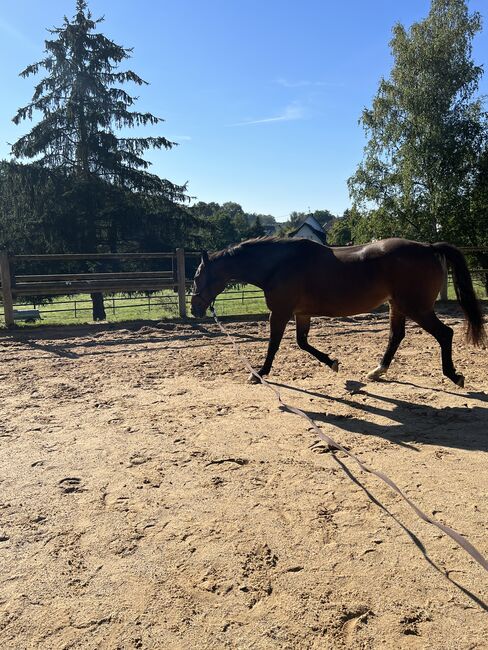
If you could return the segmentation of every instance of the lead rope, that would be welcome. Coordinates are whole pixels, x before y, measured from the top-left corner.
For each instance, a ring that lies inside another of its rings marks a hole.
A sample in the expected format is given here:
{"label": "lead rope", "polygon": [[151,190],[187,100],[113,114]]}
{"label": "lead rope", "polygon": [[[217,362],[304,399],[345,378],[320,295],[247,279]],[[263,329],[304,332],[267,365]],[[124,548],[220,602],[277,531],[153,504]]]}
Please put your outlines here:
{"label": "lead rope", "polygon": [[226,330],[218,318],[213,303],[209,307],[216,323],[222,332],[229,339],[246,368],[267,388],[274,393],[282,407],[304,419],[310,424],[318,437],[323,441],[327,443],[331,450],[340,450],[357,463],[362,471],[374,475],[384,482],[403,498],[406,502],[422,520],[436,527],[450,537],[488,572],[488,560],[466,539],[460,533],[436,520],[425,513],[412,501],[402,491],[386,474],[368,467],[356,456],[323,432],[311,418],[302,410],[285,402],[282,398],[279,390],[268,382],[255,371],[244,354],[240,350],[239,346],[235,340]]}

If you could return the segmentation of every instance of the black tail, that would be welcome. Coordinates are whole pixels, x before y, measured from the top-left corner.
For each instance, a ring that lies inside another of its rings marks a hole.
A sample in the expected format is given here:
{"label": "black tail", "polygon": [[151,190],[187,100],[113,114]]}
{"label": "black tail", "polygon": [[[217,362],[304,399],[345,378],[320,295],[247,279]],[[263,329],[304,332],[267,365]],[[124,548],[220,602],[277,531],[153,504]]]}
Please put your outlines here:
{"label": "black tail", "polygon": [[433,245],[437,252],[444,256],[452,271],[454,286],[457,298],[465,314],[467,325],[466,337],[468,341],[474,345],[483,345],[486,341],[482,310],[474,291],[470,274],[464,256],[460,250],[454,246],[446,243],[437,243]]}

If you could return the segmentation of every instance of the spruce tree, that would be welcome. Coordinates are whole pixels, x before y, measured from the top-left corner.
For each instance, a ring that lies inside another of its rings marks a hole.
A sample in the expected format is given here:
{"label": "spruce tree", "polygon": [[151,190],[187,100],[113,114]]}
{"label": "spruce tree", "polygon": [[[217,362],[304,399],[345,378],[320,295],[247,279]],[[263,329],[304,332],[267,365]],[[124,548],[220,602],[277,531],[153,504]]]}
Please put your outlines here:
{"label": "spruce tree", "polygon": [[130,57],[132,50],[118,45],[95,29],[104,19],[94,20],[85,0],[76,0],[77,13],[70,22],[65,16],[62,27],[49,30],[53,38],[45,41],[45,58],[29,66],[19,74],[25,78],[45,70],[48,74],[37,83],[33,97],[29,104],[19,109],[13,120],[17,124],[39,112],[44,116],[32,129],[12,146],[12,154],[17,159],[34,159],[43,166],[60,169],[79,178],[96,177],[128,189],[163,194],[169,198],[180,199],[184,198],[184,189],[148,172],[150,164],[142,155],[149,149],[169,149],[175,144],[164,137],[121,137],[116,134],[118,129],[160,124],[164,120],[148,112],[131,110],[137,98],[125,91],[121,86],[129,81],[139,86],[148,83],[131,70],[119,70],[120,64]]}
{"label": "spruce tree", "polygon": [[[123,209],[123,200],[113,207],[114,190],[140,196],[143,204],[150,197],[164,207],[158,211],[167,216],[170,205],[175,219],[185,220],[185,213],[178,204],[185,200],[186,186],[178,186],[149,172],[150,163],[143,156],[149,149],[170,149],[176,144],[163,137],[128,137],[120,134],[120,129],[160,124],[164,120],[148,112],[139,112],[133,108],[137,99],[122,87],[128,82],[139,86],[147,83],[133,71],[121,69],[120,65],[130,57],[132,50],[117,44],[97,30],[103,18],[94,20],[85,0],[76,0],[76,15],[71,19],[65,17],[62,26],[49,30],[51,38],[45,41],[45,57],[19,73],[25,78],[45,72],[45,76],[37,83],[31,101],[18,110],[13,120],[16,124],[41,114],[41,120],[11,147],[15,163],[31,159],[32,165],[66,177],[74,203],[74,212],[68,211],[64,218],[75,222],[69,231],[72,238],[69,242],[60,242],[60,249],[78,252],[93,252],[107,248],[100,240],[100,232],[110,232],[110,251],[116,252],[118,232],[129,233],[135,212]],[[103,309],[94,309],[94,318],[104,318]],[[103,305],[99,296],[94,296],[94,304]],[[137,213],[139,220],[145,211],[140,209]],[[139,232],[141,223],[132,224]],[[111,221],[107,224],[107,215],[111,215]]]}

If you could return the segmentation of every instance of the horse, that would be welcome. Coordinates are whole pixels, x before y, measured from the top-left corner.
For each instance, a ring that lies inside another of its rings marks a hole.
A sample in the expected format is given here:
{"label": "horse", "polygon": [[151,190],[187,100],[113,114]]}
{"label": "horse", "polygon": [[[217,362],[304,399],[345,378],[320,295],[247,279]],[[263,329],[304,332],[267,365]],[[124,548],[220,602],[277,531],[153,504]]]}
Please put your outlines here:
{"label": "horse", "polygon": [[472,344],[482,346],[486,340],[482,311],[475,295],[465,258],[459,249],[447,243],[426,244],[399,238],[384,239],[367,244],[342,247],[329,247],[304,238],[265,237],[246,241],[210,255],[204,251],[194,278],[191,306],[192,315],[201,319],[208,308],[231,281],[253,284],[262,289],[270,312],[270,337],[265,361],[257,373],[261,376],[269,374],[288,322],[294,316],[296,324],[296,339],[299,346],[337,373],[340,362],[308,343],[311,316],[345,317],[369,312],[385,303],[389,303],[389,338],[386,350],[379,365],[367,375],[369,380],[377,380],[386,373],[405,334],[406,317],[411,319],[436,339],[440,346],[443,374],[460,387],[464,387],[464,376],[456,371],[452,359],[453,330],[439,319],[434,311],[434,304],[443,284],[447,267],[451,267],[456,295],[467,320],[466,339]]}

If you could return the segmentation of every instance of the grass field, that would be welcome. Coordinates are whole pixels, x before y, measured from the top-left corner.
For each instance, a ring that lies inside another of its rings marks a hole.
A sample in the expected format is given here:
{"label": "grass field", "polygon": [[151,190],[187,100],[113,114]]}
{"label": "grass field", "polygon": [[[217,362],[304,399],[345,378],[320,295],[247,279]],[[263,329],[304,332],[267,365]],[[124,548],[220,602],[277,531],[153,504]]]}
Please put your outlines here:
{"label": "grass field", "polygon": [[[178,318],[178,295],[170,289],[150,295],[133,295],[121,294],[105,296],[105,309],[108,322],[121,322],[135,320],[157,320]],[[18,321],[18,325],[22,327],[37,327],[41,325],[66,325],[92,323],[92,316],[91,299],[87,293],[75,296],[55,297],[52,302],[41,305],[30,303],[16,304],[14,309],[38,309],[42,319],[34,324]],[[267,311],[262,290],[249,285],[238,289],[228,289],[216,299],[216,308],[219,314],[226,315],[262,314]],[[3,323],[3,309],[0,304],[0,328]],[[190,314],[190,295],[187,295],[187,310]]]}
{"label": "grass field", "polygon": [[[121,322],[135,320],[157,320],[178,318],[178,298],[176,293],[171,290],[167,290],[150,295],[125,295],[121,294],[105,296],[105,307],[108,322]],[[39,309],[42,320],[34,324],[18,322],[20,327],[37,327],[41,325],[62,325],[92,323],[91,299],[88,294],[75,296],[57,297],[50,303],[42,305],[36,305],[32,303],[16,304],[15,309]],[[242,287],[228,289],[216,299],[216,310],[221,315],[234,315],[263,314],[268,311],[264,299],[263,292],[255,286],[247,285]],[[475,281],[475,289],[479,298],[483,300],[487,299],[482,283]],[[448,300],[456,300],[454,288],[450,282],[448,290]],[[3,309],[0,305],[0,328],[3,323]],[[190,303],[190,295],[187,299],[188,314]]]}

